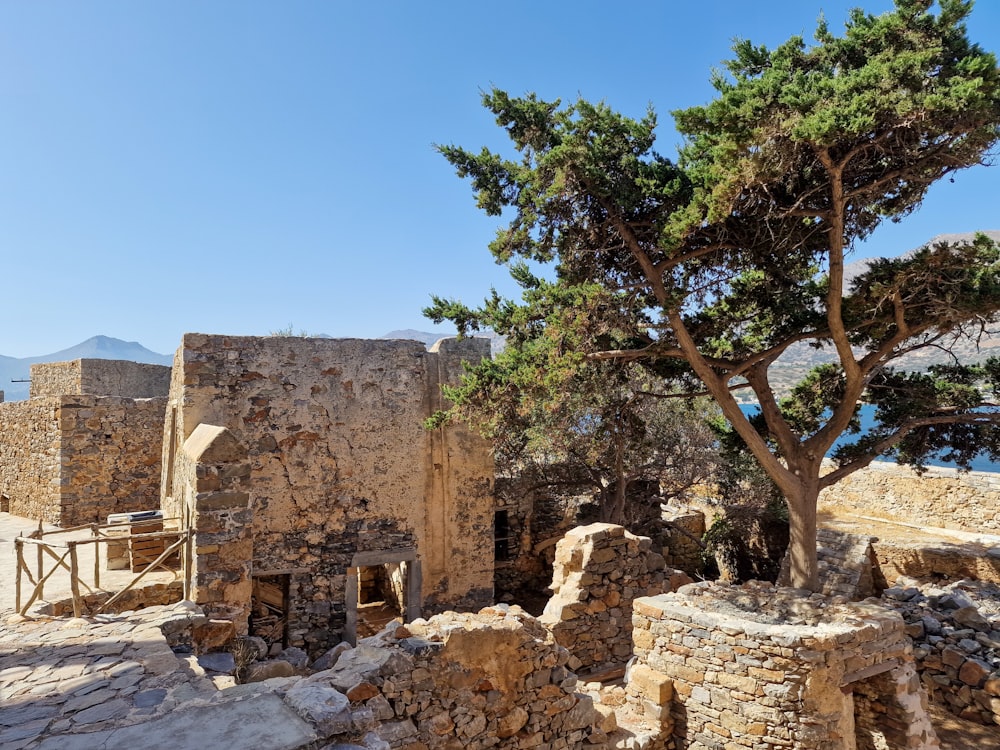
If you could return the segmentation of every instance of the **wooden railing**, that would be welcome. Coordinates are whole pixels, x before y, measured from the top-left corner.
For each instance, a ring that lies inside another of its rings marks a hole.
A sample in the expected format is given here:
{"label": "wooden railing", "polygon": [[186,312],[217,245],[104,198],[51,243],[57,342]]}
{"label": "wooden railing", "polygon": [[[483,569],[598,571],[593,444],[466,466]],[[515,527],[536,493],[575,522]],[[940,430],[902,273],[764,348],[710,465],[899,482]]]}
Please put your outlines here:
{"label": "wooden railing", "polygon": [[[192,529],[185,529],[144,533],[121,533],[125,529],[119,524],[89,524],[63,529],[44,530],[40,520],[37,530],[14,538],[16,557],[15,599],[17,612],[23,616],[36,601],[43,600],[45,584],[60,570],[68,571],[74,616],[81,616],[83,599],[81,587],[86,589],[90,594],[109,593],[101,588],[101,544],[127,544],[131,550],[137,543],[152,540],[164,540],[165,548],[158,556],[138,571],[127,584],[100,605],[93,614],[105,611],[150,572],[158,568],[174,573],[176,579],[177,572],[165,564],[170,557],[176,554],[180,557],[184,599],[191,598],[191,575],[185,562],[188,558],[186,547],[192,542]],[[94,545],[94,558],[92,586],[81,573],[79,549],[87,545]],[[88,538],[78,539],[52,540],[55,536],[78,533],[88,528],[92,535]],[[32,547],[36,550],[34,572],[25,558],[25,550]],[[32,595],[22,604],[23,578],[33,587]],[[52,565],[47,570],[46,563]]]}

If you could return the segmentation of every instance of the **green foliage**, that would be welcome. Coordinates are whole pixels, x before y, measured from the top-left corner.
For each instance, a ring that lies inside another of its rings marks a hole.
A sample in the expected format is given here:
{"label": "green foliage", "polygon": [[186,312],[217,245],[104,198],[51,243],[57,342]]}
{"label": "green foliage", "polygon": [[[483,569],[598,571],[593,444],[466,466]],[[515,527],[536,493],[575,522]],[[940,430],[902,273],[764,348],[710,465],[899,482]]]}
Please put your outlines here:
{"label": "green foliage", "polygon": [[307,337],[310,335],[307,331],[300,329],[296,334],[293,324],[291,322],[283,328],[270,331],[268,335],[272,337],[291,337],[295,336],[302,337]]}
{"label": "green foliage", "polygon": [[[451,319],[462,332],[488,326],[507,336],[511,358],[472,370],[462,386],[451,392],[457,415],[484,420],[495,437],[526,416],[513,404],[476,414],[475,404],[499,404],[507,392],[546,404],[572,399],[564,390],[605,382],[607,364],[640,371],[659,394],[711,395],[744,445],[788,501],[796,555],[810,557],[792,569],[798,585],[815,586],[815,550],[808,551],[818,491],[887,452],[916,465],[943,447],[963,462],[977,449],[993,451],[998,409],[970,384],[976,377],[992,377],[1000,365],[975,373],[956,365],[919,375],[897,374],[890,366],[903,355],[930,348],[946,349],[959,337],[974,337],[997,318],[1000,307],[1000,247],[982,235],[969,243],[924,248],[904,258],[875,262],[848,286],[844,279],[845,254],[886,219],[896,221],[918,208],[930,185],[951,173],[986,160],[1000,138],[1000,78],[995,57],[969,41],[963,24],[972,4],[961,0],[896,0],[895,10],[877,17],[855,10],[839,37],[821,20],[812,47],[796,36],[773,50],[737,41],[733,59],[712,79],[719,95],[710,103],[672,113],[685,141],[675,162],[654,150],[656,117],[627,118],[604,104],[544,102],[533,95],[517,98],[494,89],[483,100],[510,137],[516,158],[442,145],[439,150],[472,185],[481,209],[507,220],[489,249],[524,289],[520,303],[493,296],[477,309],[437,297],[427,312],[434,320]],[[781,403],[770,384],[768,367],[799,342],[832,351],[833,363],[812,373]],[[840,468],[822,475],[821,460],[842,433],[857,434],[853,449],[839,451]],[[857,404],[866,397],[878,404],[879,426],[868,435],[858,435]],[[749,387],[762,407],[753,423],[742,414],[731,390]],[[544,279],[530,272],[525,263],[543,264]]]}

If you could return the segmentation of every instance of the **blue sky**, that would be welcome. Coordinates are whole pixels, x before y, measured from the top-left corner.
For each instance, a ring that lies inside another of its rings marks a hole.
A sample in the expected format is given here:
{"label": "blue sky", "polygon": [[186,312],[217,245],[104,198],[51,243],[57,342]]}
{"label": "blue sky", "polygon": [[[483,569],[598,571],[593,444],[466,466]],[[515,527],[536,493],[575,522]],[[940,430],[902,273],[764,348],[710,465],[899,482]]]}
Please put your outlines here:
{"label": "blue sky", "polygon": [[[400,328],[434,328],[419,314],[432,292],[477,303],[493,285],[509,294],[513,288],[485,250],[497,224],[476,210],[469,188],[433,150],[434,143],[503,147],[503,135],[480,105],[479,91],[495,85],[518,94],[533,90],[547,98],[604,100],[623,112],[639,116],[650,102],[661,116],[660,152],[673,155],[677,141],[668,112],[710,100],[709,71],[727,56],[734,36],[773,45],[796,33],[810,37],[821,9],[837,31],[854,3],[837,0],[701,0],[697,2],[453,2],[92,2],[12,2],[0,4],[0,252],[4,284],[0,354],[22,357],[63,349],[98,333],[139,342],[158,352],[172,352],[184,331],[259,335],[285,327],[338,336],[374,337]],[[898,254],[944,232],[999,228],[1000,167],[973,169],[936,188],[918,215],[880,230],[857,256]],[[1000,2],[980,0],[969,24],[971,37],[987,49],[1000,52]],[[891,0],[868,0],[864,9],[877,13],[891,8]]]}

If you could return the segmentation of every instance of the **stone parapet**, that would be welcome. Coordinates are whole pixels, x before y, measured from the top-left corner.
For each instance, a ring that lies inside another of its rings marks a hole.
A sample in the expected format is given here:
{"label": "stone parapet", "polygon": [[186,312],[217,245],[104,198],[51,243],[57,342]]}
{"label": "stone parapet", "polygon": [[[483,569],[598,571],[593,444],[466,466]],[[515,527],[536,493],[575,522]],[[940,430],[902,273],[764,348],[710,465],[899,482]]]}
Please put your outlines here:
{"label": "stone parapet", "polygon": [[35,398],[47,396],[78,395],[114,396],[139,399],[165,397],[169,387],[171,370],[169,366],[140,363],[122,360],[92,359],[79,359],[65,362],[31,364],[30,398]]}

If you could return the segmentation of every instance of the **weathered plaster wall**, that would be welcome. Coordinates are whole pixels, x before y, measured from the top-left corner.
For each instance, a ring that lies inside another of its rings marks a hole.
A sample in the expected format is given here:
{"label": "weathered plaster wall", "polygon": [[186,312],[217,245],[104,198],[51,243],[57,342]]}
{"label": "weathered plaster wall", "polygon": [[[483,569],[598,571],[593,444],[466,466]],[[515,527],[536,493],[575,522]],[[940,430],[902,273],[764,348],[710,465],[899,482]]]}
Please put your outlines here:
{"label": "weathered plaster wall", "polygon": [[428,353],[418,342],[314,339],[295,337],[230,337],[186,333],[175,359],[165,430],[162,496],[166,513],[176,514],[176,484],[171,466],[183,443],[202,422],[227,428],[249,452],[254,573],[290,575],[289,643],[317,650],[338,640],[346,619],[346,580],[356,555],[373,553],[417,549],[425,612],[478,607],[492,600],[492,463],[484,442],[460,428],[428,433],[421,424],[441,403],[438,383],[457,376],[462,358],[476,360],[488,354],[488,343],[475,340],[448,342]]}
{"label": "weathered plaster wall", "polygon": [[862,515],[899,519],[921,525],[978,532],[1000,530],[1000,474],[984,472],[960,473],[953,469],[930,467],[921,477],[908,467],[886,462],[873,462],[870,466],[849,476],[821,494],[819,508],[836,507]]}
{"label": "weathered plaster wall", "polygon": [[10,497],[10,512],[64,526],[103,521],[112,513],[158,508],[158,487],[160,468],[160,446],[165,398],[136,400],[123,398],[72,395],[37,398],[0,404],[0,492]]}
{"label": "weathered plaster wall", "polygon": [[91,359],[78,359],[66,362],[42,363],[31,365],[30,397],[89,394],[135,398],[166,397],[170,380],[170,367],[119,360]]}

